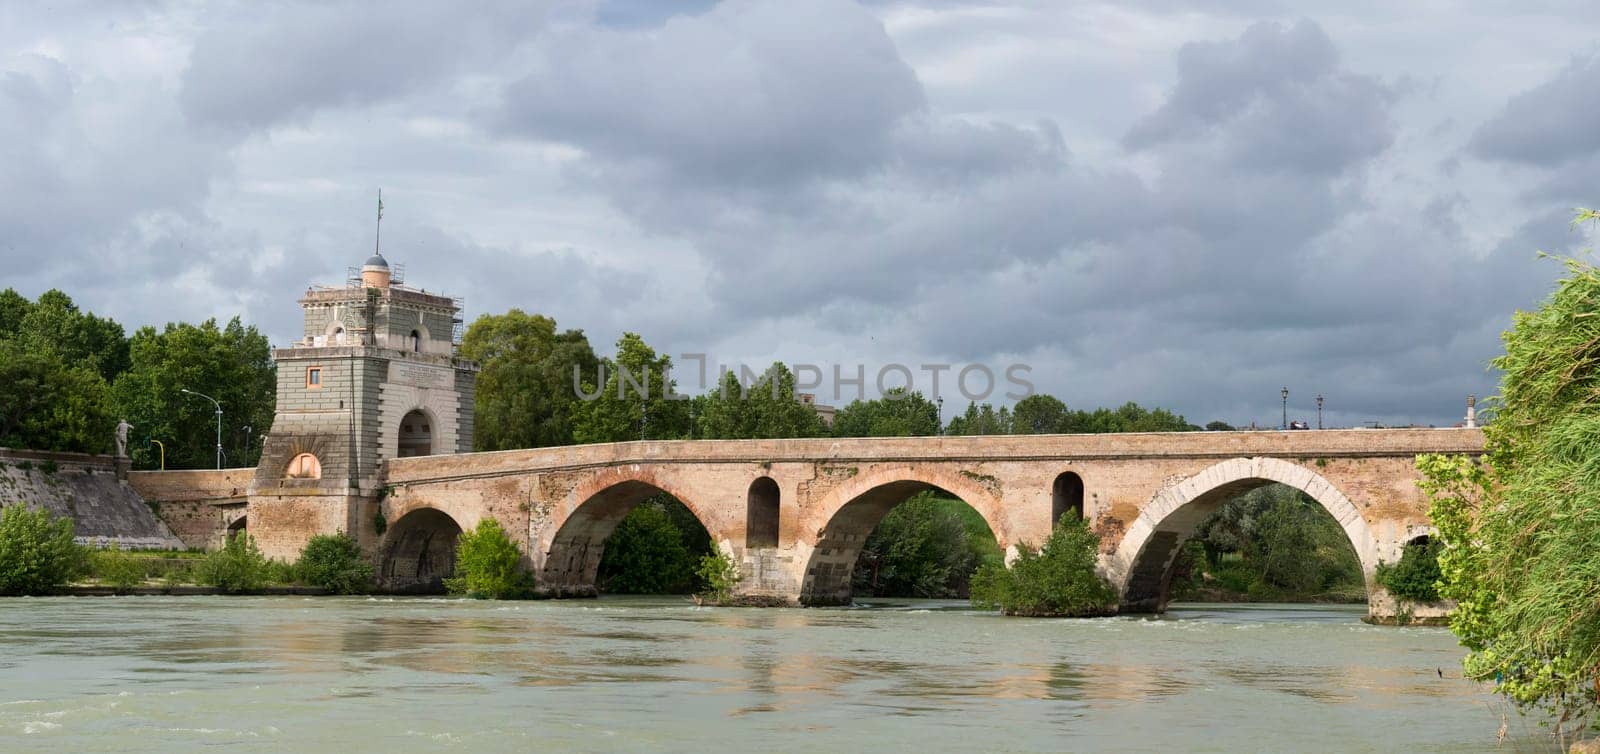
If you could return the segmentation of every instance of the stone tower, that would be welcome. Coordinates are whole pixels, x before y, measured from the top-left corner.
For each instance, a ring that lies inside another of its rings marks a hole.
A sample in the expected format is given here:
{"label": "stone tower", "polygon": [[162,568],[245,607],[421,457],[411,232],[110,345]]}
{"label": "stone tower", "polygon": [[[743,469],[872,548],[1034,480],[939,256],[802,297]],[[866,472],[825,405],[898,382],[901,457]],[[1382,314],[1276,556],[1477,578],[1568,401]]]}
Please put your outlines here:
{"label": "stone tower", "polygon": [[457,299],[405,286],[402,274],[376,253],[357,271],[352,269],[344,285],[312,287],[299,301],[304,313],[303,337],[291,346],[273,350],[277,371],[277,409],[250,491],[246,526],[268,557],[294,558],[311,535],[345,531],[372,547],[378,534],[375,518],[384,462],[397,457],[471,452],[476,365],[457,357],[461,305]]}

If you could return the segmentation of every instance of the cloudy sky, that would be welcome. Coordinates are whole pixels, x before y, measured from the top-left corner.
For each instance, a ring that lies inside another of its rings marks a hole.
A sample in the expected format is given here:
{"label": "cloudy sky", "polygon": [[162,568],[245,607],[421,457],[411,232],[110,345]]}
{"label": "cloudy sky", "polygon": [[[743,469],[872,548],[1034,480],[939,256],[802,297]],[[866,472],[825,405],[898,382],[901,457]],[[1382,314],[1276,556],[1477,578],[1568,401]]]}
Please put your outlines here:
{"label": "cloudy sky", "polygon": [[[1290,387],[1290,418],[1316,418],[1312,395],[1325,394],[1330,424],[1455,422],[1466,394],[1493,392],[1488,363],[1513,310],[1537,304],[1560,270],[1535,252],[1570,253],[1593,243],[1593,229],[1571,229],[1572,208],[1600,203],[1600,22],[1584,0],[1297,3],[1272,0],[1144,0],[1110,3],[744,1],[681,3],[597,0],[571,3],[377,4],[16,3],[0,6],[0,279],[31,297],[54,286],[131,326],[240,314],[282,345],[298,335],[297,295],[310,283],[334,283],[372,250],[375,192],[385,191],[384,250],[414,285],[466,297],[469,317],[519,307],[586,330],[602,352],[626,329],[668,353],[707,353],[714,363],[866,364],[868,383],[883,364],[1030,364],[1034,384],[1079,408],[1133,401],[1172,407],[1195,421],[1276,424],[1281,386]],[[966,406],[944,376],[947,415]]]}

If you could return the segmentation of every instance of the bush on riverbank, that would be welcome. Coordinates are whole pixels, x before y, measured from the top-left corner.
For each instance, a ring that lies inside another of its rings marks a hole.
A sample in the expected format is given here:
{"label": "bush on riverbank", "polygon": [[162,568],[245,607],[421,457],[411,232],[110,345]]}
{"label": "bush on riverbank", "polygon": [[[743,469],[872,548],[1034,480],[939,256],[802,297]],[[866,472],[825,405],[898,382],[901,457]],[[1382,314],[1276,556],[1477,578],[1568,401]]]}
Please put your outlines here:
{"label": "bush on riverbank", "polygon": [[295,580],[306,585],[322,588],[334,594],[362,594],[371,589],[374,570],[353,537],[341,532],[336,534],[315,536],[307,543],[294,567]]}
{"label": "bush on riverbank", "polygon": [[1017,559],[1010,567],[986,563],[972,579],[971,592],[973,604],[981,608],[999,608],[1005,615],[1039,617],[1082,617],[1108,615],[1116,612],[1116,591],[1096,570],[1100,537],[1090,529],[1087,521],[1069,513],[1058,522],[1043,547],[1036,551],[1026,545],[1020,545]]}
{"label": "bush on riverbank", "polygon": [[461,534],[458,541],[455,572],[455,576],[444,581],[449,593],[483,599],[507,599],[529,596],[532,592],[532,576],[521,570],[522,553],[494,518],[484,518],[475,529]]}
{"label": "bush on riverbank", "polygon": [[147,574],[145,561],[135,557],[113,544],[106,548],[93,552],[89,560],[89,576],[103,584],[119,591],[129,590],[143,584]]}
{"label": "bush on riverbank", "polygon": [[1396,564],[1381,563],[1376,567],[1375,580],[1398,599],[1420,602],[1434,602],[1440,600],[1437,586],[1440,576],[1438,557],[1441,547],[1437,541],[1429,541],[1406,544],[1400,559]]}
{"label": "bush on riverbank", "polygon": [[626,515],[606,541],[598,571],[598,585],[604,593],[633,594],[690,594],[703,585],[696,577],[696,567],[700,559],[711,552],[710,538],[690,511],[675,499],[662,495],[642,502]]}
{"label": "bush on riverbank", "polygon": [[235,594],[257,590],[273,579],[274,564],[263,556],[252,538],[247,534],[238,534],[228,538],[223,548],[209,554],[194,571],[199,584],[217,587],[226,592]]}
{"label": "bush on riverbank", "polygon": [[694,595],[698,604],[725,605],[732,602],[734,588],[742,578],[737,565],[730,556],[720,551],[705,555],[700,560],[696,574],[705,587]]}
{"label": "bush on riverbank", "polygon": [[74,522],[67,518],[54,518],[45,510],[31,510],[21,504],[13,504],[0,511],[0,595],[41,595],[55,592],[85,570],[87,563],[87,551],[73,541]]}
{"label": "bush on riverbank", "polygon": [[[1439,555],[1440,595],[1457,603],[1450,627],[1470,653],[1464,662],[1466,677],[1495,683],[1497,690],[1519,705],[1547,709],[1558,730],[1573,733],[1600,720],[1600,563],[1594,551],[1600,535],[1600,406],[1596,391],[1600,377],[1600,269],[1585,261],[1567,260],[1566,276],[1537,311],[1515,313],[1513,329],[1503,335],[1506,352],[1492,362],[1502,375],[1494,420],[1485,426],[1485,458],[1422,456],[1416,462],[1431,500],[1430,516],[1444,545]],[[1600,212],[1582,211],[1578,220],[1600,223]]]}

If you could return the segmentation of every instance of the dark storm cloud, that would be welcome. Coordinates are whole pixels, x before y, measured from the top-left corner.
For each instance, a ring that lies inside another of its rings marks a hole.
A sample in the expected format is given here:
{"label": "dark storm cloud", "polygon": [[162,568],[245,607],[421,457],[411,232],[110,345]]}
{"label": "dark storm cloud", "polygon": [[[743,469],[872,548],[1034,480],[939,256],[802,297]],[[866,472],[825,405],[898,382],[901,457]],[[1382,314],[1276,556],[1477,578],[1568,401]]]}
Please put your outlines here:
{"label": "dark storm cloud", "polygon": [[[298,331],[295,297],[307,284],[336,282],[372,249],[371,193],[385,187],[384,248],[415,284],[466,296],[470,315],[519,307],[589,331],[601,350],[623,329],[639,330],[665,352],[712,351],[713,359],[1033,363],[1036,384],[1080,407],[1134,400],[1171,406],[1195,419],[1276,422],[1278,388],[1291,385],[1291,416],[1307,416],[1319,390],[1334,421],[1453,421],[1465,392],[1488,393],[1495,378],[1484,369],[1514,308],[1532,306],[1561,268],[1532,259],[1535,249],[1566,253],[1590,238],[1567,227],[1570,206],[1594,203],[1596,59],[1548,9],[1510,3],[1432,28],[1375,1],[1343,5],[1336,14],[1284,23],[1289,2],[1158,0],[1128,4],[872,3],[741,0],[673,6],[629,0],[580,0],[551,7],[276,3],[35,13],[0,7],[0,262],[26,294],[59,284],[88,305],[134,325],[241,313],[283,343]],[[1500,23],[1508,39],[1462,37]]]}
{"label": "dark storm cloud", "polygon": [[1498,115],[1482,125],[1473,136],[1470,148],[1481,157],[1550,166],[1600,151],[1600,56],[1591,55],[1575,59],[1553,78],[1509,99]]}

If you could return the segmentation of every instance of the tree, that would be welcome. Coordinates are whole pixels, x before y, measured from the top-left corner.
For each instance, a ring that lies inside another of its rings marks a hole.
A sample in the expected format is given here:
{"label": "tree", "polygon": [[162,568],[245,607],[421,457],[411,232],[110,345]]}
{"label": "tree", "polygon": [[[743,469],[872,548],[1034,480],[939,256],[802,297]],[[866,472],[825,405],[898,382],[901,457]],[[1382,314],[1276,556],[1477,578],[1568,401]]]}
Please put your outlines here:
{"label": "tree", "polygon": [[1018,401],[1012,411],[1013,423],[1016,434],[1051,434],[1068,432],[1069,412],[1065,404],[1053,396],[1041,393],[1028,396]]}
{"label": "tree", "polygon": [[532,591],[532,578],[521,570],[522,553],[495,518],[484,518],[475,529],[461,534],[458,540],[454,577],[445,580],[445,584],[450,593],[482,599],[505,599],[525,596]]}
{"label": "tree", "polygon": [[315,535],[307,542],[294,568],[297,578],[307,584],[325,589],[335,594],[359,594],[367,592],[371,588],[374,570],[355,539],[347,534],[341,532],[331,535]]}
{"label": "tree", "polygon": [[87,551],[75,543],[73,538],[74,524],[70,518],[54,518],[45,510],[31,510],[23,504],[12,504],[0,509],[0,595],[40,595],[55,592],[84,570],[87,562]]}
{"label": "tree", "polygon": [[1092,412],[1074,411],[1067,416],[1061,431],[1076,433],[1150,432],[1199,431],[1200,427],[1190,424],[1181,416],[1162,408],[1146,409],[1131,401],[1115,409],[1100,408]]}
{"label": "tree", "polygon": [[1379,563],[1376,569],[1375,580],[1398,599],[1426,602],[1433,602],[1439,599],[1437,584],[1440,578],[1438,555],[1441,547],[1439,542],[1428,539],[1423,541],[1407,543],[1403,549],[1401,559],[1396,563]]}
{"label": "tree", "polygon": [[718,386],[696,402],[695,437],[707,439],[767,439],[826,436],[828,429],[814,409],[799,401],[795,389],[794,375],[780,362],[775,362],[752,385],[744,385],[736,373],[726,372]]}
{"label": "tree", "polygon": [[1280,599],[1306,598],[1331,592],[1354,593],[1364,588],[1359,561],[1340,524],[1318,503],[1304,492],[1279,484],[1265,485],[1228,500],[1198,524],[1192,539],[1200,550],[1181,553],[1176,571],[1209,572],[1226,591],[1249,591],[1253,596]]}
{"label": "tree", "polygon": [[942,425],[937,406],[918,392],[907,392],[902,388],[896,388],[887,392],[883,397],[868,401],[856,400],[837,412],[833,425],[833,435],[840,437],[866,437],[929,436],[938,434]]}
{"label": "tree", "polygon": [[1322,591],[1334,582],[1359,580],[1360,569],[1354,552],[1336,521],[1317,503],[1302,492],[1282,485],[1273,485],[1260,491],[1266,501],[1245,548],[1246,559],[1257,570],[1257,582],[1272,592],[1282,591],[1298,595],[1314,594]]}
{"label": "tree", "polygon": [[[16,336],[31,350],[49,349],[55,351],[69,365],[86,367],[95,371],[109,383],[129,367],[129,345],[122,326],[112,320],[81,311],[66,293],[53,289],[44,293],[28,308],[18,324]],[[7,308],[15,308],[16,302],[7,302]]]}
{"label": "tree", "polygon": [[926,492],[914,496],[892,509],[873,531],[864,545],[853,572],[853,588],[855,592],[879,596],[942,598],[966,596],[972,573],[983,564],[1003,563],[1003,557],[991,531],[980,514],[960,500]]}
{"label": "tree", "polygon": [[1100,538],[1089,528],[1088,521],[1067,514],[1058,521],[1043,547],[1036,551],[1025,544],[1018,547],[1018,558],[1009,566],[989,564],[979,569],[972,582],[972,602],[978,607],[1000,609],[1005,615],[1046,617],[1077,617],[1106,615],[1115,611],[1117,595],[1114,589],[1096,570]]}
{"label": "tree", "polygon": [[710,549],[693,552],[686,543],[684,534],[659,503],[646,502],[635,507],[619,524],[607,541],[599,568],[601,591],[616,593],[647,594],[685,594],[694,591],[697,585],[695,574],[699,558]]}
{"label": "tree", "polygon": [[1205,431],[1235,431],[1236,428],[1225,422],[1219,420],[1215,420],[1205,424]]}
{"label": "tree", "polygon": [[[165,443],[167,466],[177,468],[209,468],[215,464],[215,408],[208,400],[179,392],[184,388],[208,395],[219,401],[224,411],[223,444],[226,464],[236,467],[252,466],[258,461],[261,437],[270,427],[274,413],[276,382],[267,339],[253,327],[244,327],[236,316],[222,329],[213,318],[197,326],[185,323],[169,323],[161,333],[148,326],[136,331],[131,343],[131,367],[114,382],[112,393],[117,412],[134,426],[137,437],[152,437]],[[155,465],[155,456],[143,443],[133,442],[130,448],[135,464],[146,469]]]}
{"label": "tree", "polygon": [[[1495,419],[1485,427],[1486,453],[1482,463],[1463,457],[1423,456],[1417,462],[1432,502],[1430,514],[1444,546],[1438,557],[1441,596],[1458,602],[1450,627],[1470,653],[1463,663],[1467,677],[1497,683],[1497,690],[1518,704],[1549,710],[1561,724],[1587,725],[1600,710],[1600,582],[1600,561],[1593,553],[1600,536],[1600,494],[1600,402],[1595,399],[1600,370],[1600,271],[1586,261],[1566,260],[1567,275],[1536,311],[1515,313],[1512,329],[1502,336],[1506,352],[1492,362],[1502,375]],[[1596,212],[1584,210],[1579,220],[1600,221]]]}
{"label": "tree", "polygon": [[1003,406],[997,410],[992,405],[985,403],[981,407],[975,403],[969,403],[969,407],[963,414],[952,418],[946,430],[946,434],[957,436],[998,435],[1013,434],[1015,430],[1014,414],[1007,408]]}
{"label": "tree", "polygon": [[574,385],[574,370],[583,375],[594,376],[599,362],[582,330],[557,331],[555,319],[514,309],[504,314],[479,316],[466,331],[461,346],[461,355],[478,362],[481,370],[476,381],[474,449],[488,451],[573,444],[574,438],[573,421],[578,399]]}
{"label": "tree", "polygon": [[0,339],[15,337],[20,330],[22,321],[32,307],[32,302],[11,288],[0,291]]}
{"label": "tree", "polygon": [[688,403],[674,392],[676,383],[670,379],[671,358],[657,354],[639,335],[629,332],[618,339],[616,356],[601,363],[606,376],[603,385],[597,387],[590,374],[583,383],[583,393],[596,397],[580,400],[574,412],[574,440],[580,443],[596,443],[648,439],[681,439],[688,435],[689,420]]}
{"label": "tree", "polygon": [[110,408],[110,392],[100,374],[86,366],[70,366],[52,348],[31,349],[17,339],[0,339],[0,412],[0,445],[21,448],[98,453],[110,450],[114,421]]}

